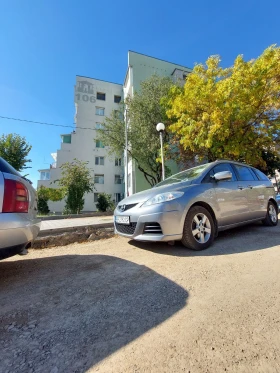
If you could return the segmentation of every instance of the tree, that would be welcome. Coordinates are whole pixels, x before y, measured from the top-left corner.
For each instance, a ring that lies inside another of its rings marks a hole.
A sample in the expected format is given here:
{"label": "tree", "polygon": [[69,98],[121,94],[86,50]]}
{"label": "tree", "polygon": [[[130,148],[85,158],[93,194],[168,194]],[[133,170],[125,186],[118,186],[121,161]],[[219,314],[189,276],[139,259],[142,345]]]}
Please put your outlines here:
{"label": "tree", "polygon": [[64,163],[61,167],[62,170],[61,179],[55,181],[63,188],[65,193],[66,199],[66,210],[68,210],[72,213],[76,213],[79,214],[83,208],[84,204],[84,197],[85,193],[93,192],[93,184],[91,175],[89,170],[87,166],[88,162],[84,162],[77,159],[75,159],[71,162]]}
{"label": "tree", "polygon": [[27,157],[32,147],[26,142],[25,137],[21,137],[20,135],[14,134],[9,134],[5,135],[3,134],[0,139],[0,156],[4,159],[19,172],[23,171],[24,169],[31,168],[26,166],[27,163],[32,162]]}
{"label": "tree", "polygon": [[260,170],[269,176],[273,177],[274,175],[275,177],[275,171],[280,171],[280,160],[279,156],[274,154],[274,152],[268,151],[262,151],[262,159],[265,161],[266,165],[265,167],[259,167]]}
{"label": "tree", "polygon": [[99,193],[98,195],[96,207],[97,207],[98,211],[104,212],[108,211],[112,211],[114,208],[114,204],[112,200],[111,199],[111,195],[109,194],[103,193]]}
{"label": "tree", "polygon": [[173,123],[170,128],[181,148],[183,157],[188,159],[196,155],[200,158],[205,158],[210,161],[221,158],[225,158],[233,160],[242,160],[252,165],[266,169],[268,163],[263,156],[266,150],[277,156],[276,148],[280,141],[280,48],[273,45],[265,50],[261,56],[254,60],[246,62],[241,55],[236,58],[233,67],[223,69],[220,65],[220,58],[216,56],[209,57],[205,65],[200,64],[195,66],[193,72],[188,75],[184,88],[173,87],[170,91],[168,102],[169,109],[166,113]]}
{"label": "tree", "polygon": [[37,205],[38,209],[38,213],[42,215],[47,215],[50,211],[48,206],[47,199],[46,201],[43,197],[39,197],[38,195],[38,203]]}
{"label": "tree", "polygon": [[49,188],[42,186],[41,185],[37,192],[38,198],[38,212],[41,214],[48,214],[50,211],[48,206],[48,202],[49,200],[54,201],[59,201],[63,199],[65,194],[65,193],[64,189],[60,188]]}
{"label": "tree", "polygon": [[[162,122],[166,124],[168,120],[166,115],[166,111],[164,107],[161,103],[161,99],[168,93],[173,83],[170,78],[153,75],[152,77],[141,83],[141,87],[140,91],[135,93],[133,97],[128,97],[121,109],[121,113],[113,111],[111,115],[105,121],[103,130],[98,131],[98,138],[102,141],[105,146],[109,146],[111,154],[122,155],[125,148],[125,116],[128,123],[128,139],[129,147],[128,152],[130,157],[135,160],[138,168],[143,174],[148,183],[152,186],[161,181],[161,169],[160,146],[159,135],[156,129],[157,123]],[[169,172],[168,167],[166,172]]]}

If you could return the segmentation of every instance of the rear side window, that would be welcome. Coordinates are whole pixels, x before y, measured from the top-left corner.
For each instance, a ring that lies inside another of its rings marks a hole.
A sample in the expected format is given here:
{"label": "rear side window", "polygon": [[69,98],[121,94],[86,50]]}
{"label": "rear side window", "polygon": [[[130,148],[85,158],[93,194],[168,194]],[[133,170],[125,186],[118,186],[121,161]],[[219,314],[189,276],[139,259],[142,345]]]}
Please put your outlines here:
{"label": "rear side window", "polygon": [[256,176],[252,170],[248,167],[240,165],[234,164],[234,166],[236,169],[239,176],[239,179],[242,181],[250,181],[257,180]]}
{"label": "rear side window", "polygon": [[269,181],[269,178],[263,173],[257,169],[253,169],[253,170],[257,176],[259,180],[268,181]]}
{"label": "rear side window", "polygon": [[232,179],[223,181],[236,181],[236,177],[234,172],[230,164],[225,163],[221,163],[213,167],[205,177],[202,182],[205,183],[209,183],[214,181],[213,178],[214,174],[219,172],[226,171],[230,171],[232,174]]}
{"label": "rear side window", "polygon": [[0,156],[0,172],[12,174],[14,175],[21,176],[19,172],[14,169],[9,163],[2,158]]}

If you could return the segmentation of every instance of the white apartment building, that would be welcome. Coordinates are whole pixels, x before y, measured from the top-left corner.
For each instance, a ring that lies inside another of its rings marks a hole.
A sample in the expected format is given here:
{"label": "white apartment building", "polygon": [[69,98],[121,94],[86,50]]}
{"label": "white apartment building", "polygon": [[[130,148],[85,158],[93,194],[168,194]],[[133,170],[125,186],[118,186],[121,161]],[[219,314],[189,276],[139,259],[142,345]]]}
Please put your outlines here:
{"label": "white apartment building", "polygon": [[[109,156],[108,150],[100,141],[96,139],[96,130],[102,128],[105,117],[110,115],[112,111],[119,109],[119,103],[123,98],[123,85],[81,76],[77,76],[75,88],[75,119],[76,127],[74,131],[70,133],[65,133],[61,135],[61,147],[56,153],[52,153],[54,161],[50,168],[39,170],[40,174],[40,179],[38,182],[38,188],[42,185],[48,187],[56,187],[55,180],[59,179],[61,175],[61,171],[60,167],[63,163],[72,161],[76,158],[83,161],[89,161],[88,166],[91,171],[94,182],[94,193],[85,194],[85,202],[83,211],[96,211],[96,205],[98,193],[104,192],[112,195],[112,199],[117,203],[123,198],[124,188],[124,176],[123,159]],[[48,201],[50,211],[62,212],[65,205],[65,201],[55,202]]]}
{"label": "white apartment building", "polygon": [[[41,169],[38,187],[42,185],[54,187],[53,181],[59,179],[61,174],[60,166],[66,162],[71,162],[74,158],[89,162],[88,166],[91,170],[95,186],[94,194],[86,194],[85,199],[84,211],[95,211],[98,192],[104,192],[112,195],[112,199],[117,203],[124,197],[125,190],[131,195],[151,187],[138,169],[135,161],[128,159],[128,167],[124,167],[123,160],[108,156],[108,149],[96,140],[96,129],[102,128],[105,117],[110,115],[112,111],[119,109],[119,102],[135,92],[141,88],[141,82],[156,74],[160,76],[169,76],[177,83],[184,83],[187,75],[191,72],[189,68],[135,52],[128,51],[128,66],[123,85],[81,76],[76,76],[75,97],[75,104],[76,110],[75,117],[76,129],[71,133],[61,134],[61,149],[52,154],[54,161],[53,165],[48,169]],[[48,202],[51,211],[62,212],[64,208],[65,202]],[[168,165],[173,173],[178,171],[178,165],[169,161]],[[127,186],[123,185],[127,181]]]}

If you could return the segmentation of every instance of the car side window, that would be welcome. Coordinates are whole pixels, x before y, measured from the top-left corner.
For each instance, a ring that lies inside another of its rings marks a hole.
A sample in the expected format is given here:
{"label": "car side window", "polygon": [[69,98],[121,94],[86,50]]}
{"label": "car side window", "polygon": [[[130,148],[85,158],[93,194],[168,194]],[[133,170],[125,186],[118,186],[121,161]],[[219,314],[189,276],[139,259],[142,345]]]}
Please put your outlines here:
{"label": "car side window", "polygon": [[239,179],[242,181],[252,181],[257,180],[257,179],[255,175],[252,170],[248,167],[240,165],[235,164],[234,166],[236,169],[239,176]]}
{"label": "car side window", "polygon": [[268,181],[269,181],[269,178],[259,170],[257,169],[253,169],[253,170],[256,174],[257,175],[259,180]]}
{"label": "car side window", "polygon": [[213,167],[204,178],[202,182],[203,183],[210,183],[214,181],[213,177],[215,173],[221,172],[224,171],[230,171],[232,174],[232,178],[228,180],[223,180],[228,182],[232,181],[236,181],[236,177],[232,168],[230,164],[225,163],[221,163]]}

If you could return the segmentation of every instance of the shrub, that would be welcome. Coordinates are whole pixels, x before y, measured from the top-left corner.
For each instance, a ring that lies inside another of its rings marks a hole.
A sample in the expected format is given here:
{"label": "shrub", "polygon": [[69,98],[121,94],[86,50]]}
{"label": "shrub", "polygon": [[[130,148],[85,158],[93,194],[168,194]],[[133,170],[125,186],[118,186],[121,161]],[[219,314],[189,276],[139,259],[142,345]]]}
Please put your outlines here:
{"label": "shrub", "polygon": [[98,211],[104,212],[108,211],[112,211],[114,208],[115,207],[113,202],[111,199],[111,195],[109,194],[104,193],[100,193],[98,196],[97,201],[96,208],[97,206]]}
{"label": "shrub", "polygon": [[48,205],[47,200],[39,196],[38,199],[38,213],[44,215],[48,214],[50,211]]}

